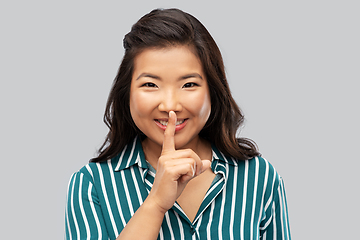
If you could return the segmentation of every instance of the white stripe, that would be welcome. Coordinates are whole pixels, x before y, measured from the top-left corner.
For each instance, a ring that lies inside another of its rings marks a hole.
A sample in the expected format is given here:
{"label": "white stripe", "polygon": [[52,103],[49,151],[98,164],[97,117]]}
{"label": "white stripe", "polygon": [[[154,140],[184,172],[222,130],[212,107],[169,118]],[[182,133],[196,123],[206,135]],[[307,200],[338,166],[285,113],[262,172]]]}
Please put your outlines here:
{"label": "white stripe", "polygon": [[198,217],[198,221],[196,225],[194,225],[194,227],[196,231],[195,233],[197,234],[193,234],[193,239],[197,240],[195,239],[200,238],[200,235],[198,231],[200,226],[200,224],[202,220],[202,213],[200,217]]}
{"label": "white stripe", "polygon": [[164,237],[162,228],[160,228],[159,235],[160,240],[164,240]]}
{"label": "white stripe", "polygon": [[285,236],[284,231],[283,212],[283,208],[282,193],[280,191],[280,184],[277,191],[278,191],[279,198],[280,212],[280,216],[281,226],[282,234],[283,238]]}
{"label": "white stripe", "polygon": [[199,216],[196,224],[196,228],[199,229],[202,221],[203,215],[204,214],[200,214],[200,216]]}
{"label": "white stripe", "polygon": [[267,232],[264,232],[262,240],[266,240],[267,238]]}
{"label": "white stripe", "polygon": [[265,161],[266,166],[265,169],[265,174],[263,187],[263,191],[261,203],[260,207],[258,223],[258,226],[260,226],[261,221],[265,219],[266,217],[266,215],[263,216],[263,218],[262,218],[262,214],[261,216],[264,207],[263,207],[265,195],[266,189],[267,188],[268,176],[269,170],[268,163],[269,162]]}
{"label": "white stripe", "polygon": [[142,196],[139,188],[138,181],[136,179],[135,172],[133,167],[131,167],[131,171],[132,177],[135,187],[138,199],[140,205],[142,205],[142,204],[144,200],[143,198],[142,200]]}
{"label": "white stripe", "polygon": [[[71,195],[71,206],[72,214],[76,230],[77,235],[77,239],[80,239],[80,233],[78,225],[75,214],[74,207],[73,197],[74,193],[74,187],[75,183],[73,183]],[[77,174],[75,177],[76,179]]]}
{"label": "white stripe", "polygon": [[102,171],[99,163],[96,163],[99,173],[100,176],[99,176],[102,189],[103,195],[104,193],[104,197],[106,204],[106,205],[110,218],[112,226],[114,230],[115,236],[119,236],[119,232],[116,226],[112,212],[110,206],[109,201],[106,190],[104,182],[104,179]]}
{"label": "white stripe", "polygon": [[99,219],[96,212],[93,201],[91,193],[92,189],[92,185],[90,182],[88,189],[88,196],[90,204],[91,209],[94,216],[95,220],[99,235],[98,238],[100,240],[102,237],[102,231],[100,225]]}
{"label": "white stripe", "polygon": [[184,235],[184,228],[182,224],[181,220],[177,212],[175,212],[175,215],[177,219],[179,226],[179,228],[181,240],[185,240]]}
{"label": "white stripe", "polygon": [[148,174],[153,177],[155,178],[155,173],[151,172],[153,171],[148,170]]}
{"label": "white stripe", "polygon": [[127,166],[129,166],[133,156],[135,147],[137,140],[136,139],[138,138],[135,138],[133,142],[132,148],[130,154],[130,155],[128,159]]}
{"label": "white stripe", "polygon": [[114,194],[117,206],[119,210],[119,214],[122,221],[123,226],[125,227],[126,223],[126,222],[123,215],[122,206],[121,208],[119,197],[118,190],[117,190],[118,188],[115,180],[114,173],[111,163],[111,161],[109,161],[107,162],[111,178],[112,186],[113,186],[112,189],[114,189]]}
{"label": "white stripe", "polygon": [[84,221],[86,232],[87,240],[91,239],[90,238],[90,231],[88,222],[87,218],[85,214],[84,208],[82,200],[82,196],[83,180],[83,174],[80,175],[79,193],[79,204],[82,216]]}
{"label": "white stripe", "polygon": [[86,168],[92,177],[92,179],[94,179],[92,170],[91,169],[88,163],[86,166]]}
{"label": "white stripe", "polygon": [[[129,190],[128,189],[127,182],[126,180],[124,171],[121,171],[121,175],[123,183],[125,193],[131,216],[135,215],[134,214],[134,212],[131,199],[130,196]],[[133,179],[130,180],[133,181]]]}
{"label": "white stripe", "polygon": [[[227,159],[221,151],[220,153],[225,161],[225,163],[226,161],[228,165],[230,162],[228,159],[228,157]],[[236,162],[233,158],[231,158],[229,159],[233,161],[231,162],[235,165],[233,166],[238,166],[237,160]]]}
{"label": "white stripe", "polygon": [[[263,192],[261,206],[261,212],[263,208],[263,204],[264,200],[267,187],[268,180],[269,170],[269,165],[267,161],[265,161],[266,166],[265,170],[265,174],[263,188]],[[260,214],[259,216],[261,216]]]}
{"label": "white stripe", "polygon": [[238,179],[237,181],[238,173],[238,168],[234,168],[234,172],[233,189],[232,197],[231,210],[231,214],[229,230],[230,232],[230,236],[229,236],[231,240],[234,239],[233,232],[234,234],[234,221],[235,207],[236,199],[237,185]]}
{"label": "white stripe", "polygon": [[224,181],[224,178],[222,178],[214,184],[207,192],[204,198],[204,200],[207,196],[208,198],[208,195],[212,193],[217,186]]}
{"label": "white stripe", "polygon": [[[219,234],[220,232],[219,236],[219,240],[222,240],[222,231],[223,233],[222,229],[224,214],[225,201],[226,197],[226,189],[224,186],[222,194],[223,196],[221,205],[220,214],[219,224],[218,229]],[[228,164],[226,164],[225,168],[226,172],[225,176],[228,176]]]}
{"label": "white stripe", "polygon": [[67,227],[70,239],[71,240],[72,240],[71,231],[69,221],[68,212],[66,207],[66,209],[65,214],[67,223]]}
{"label": "white stripe", "polygon": [[244,181],[243,194],[242,212],[241,216],[240,231],[240,238],[243,239],[244,239],[244,221],[245,215],[246,201],[247,191],[248,173],[248,160],[246,160],[245,163]]}
{"label": "white stripe", "polygon": [[[145,183],[150,187],[151,190],[152,188],[152,183],[147,179],[145,179]],[[149,188],[146,188],[149,194],[150,190],[147,189]]]}
{"label": "white stripe", "polygon": [[277,238],[277,233],[276,229],[277,231],[276,216],[275,209],[275,205],[274,203],[272,207],[273,213],[273,239],[276,240]]}
{"label": "white stripe", "polygon": [[207,230],[207,240],[211,240],[211,234],[210,236],[211,232],[211,226],[213,219],[214,210],[215,206],[215,201],[213,201],[211,205],[211,207],[208,221]]}
{"label": "white stripe", "polygon": [[67,209],[66,209],[65,213],[67,224],[67,228],[69,236],[69,239],[72,240],[71,231],[69,223],[69,221]]}
{"label": "white stripe", "polygon": [[218,159],[219,159],[219,158],[215,152],[216,151],[212,151],[213,157],[213,158]]}
{"label": "white stripe", "polygon": [[137,169],[139,169],[142,177],[142,180],[145,181],[145,175],[148,171],[148,169],[144,169],[140,167]]}
{"label": "white stripe", "polygon": [[267,211],[267,209],[270,205],[271,202],[273,198],[273,191],[274,193],[273,189],[275,181],[276,174],[274,171],[274,174],[272,183],[271,187],[272,185],[272,189],[271,194],[265,206],[265,209],[263,210]]}
{"label": "white stripe", "polygon": [[[286,228],[286,234],[287,238],[285,239],[289,239],[289,233],[288,218],[287,212],[285,212],[283,216],[285,216],[284,223],[284,224]],[[284,205],[284,207],[286,207],[285,196],[285,192],[283,184],[283,182],[281,179],[282,191],[282,202]],[[285,211],[288,209],[283,210]]]}
{"label": "white stripe", "polygon": [[124,154],[126,151],[128,145],[126,145],[122,151],[121,155],[120,155],[118,163],[115,169],[119,169],[122,162],[123,162],[123,158]]}
{"label": "white stripe", "polygon": [[196,231],[195,234],[192,235],[192,240],[196,240],[197,238],[196,239],[197,233]]}
{"label": "white stripe", "polygon": [[[253,239],[254,222],[254,218],[256,203],[257,189],[258,185],[259,167],[258,159],[257,157],[253,160],[255,160],[255,179],[254,186],[253,201],[252,210],[251,221],[250,228],[251,226],[250,233],[250,239]],[[257,235],[255,239],[258,239],[258,237]]]}
{"label": "white stripe", "polygon": [[273,216],[271,215],[269,219],[267,221],[263,226],[263,227],[258,228],[261,230],[264,230],[268,227],[272,220]]}
{"label": "white stripe", "polygon": [[[68,233],[69,233],[70,240],[72,240],[71,230],[69,220],[68,211],[68,207],[66,207],[65,212],[65,214],[67,222]],[[73,182],[73,178],[76,173],[75,173],[73,174],[72,174],[68,183],[68,185],[67,190],[68,188],[66,199],[68,203],[68,198],[69,190],[71,182]]]}
{"label": "white stripe", "polygon": [[165,213],[165,218],[170,232],[171,238],[172,239],[174,239],[174,236],[171,223],[170,220],[168,212]]}
{"label": "white stripe", "polygon": [[290,238],[289,237],[288,225],[286,224],[288,223],[286,211],[285,200],[285,196],[284,189],[282,185],[282,179],[280,179],[280,183],[278,191],[279,192],[279,196],[281,215],[282,233],[285,238],[285,233],[286,235],[286,239]]}
{"label": "white stripe", "polygon": [[176,201],[173,206],[174,207],[179,211],[185,216],[188,216],[186,214],[181,207]]}

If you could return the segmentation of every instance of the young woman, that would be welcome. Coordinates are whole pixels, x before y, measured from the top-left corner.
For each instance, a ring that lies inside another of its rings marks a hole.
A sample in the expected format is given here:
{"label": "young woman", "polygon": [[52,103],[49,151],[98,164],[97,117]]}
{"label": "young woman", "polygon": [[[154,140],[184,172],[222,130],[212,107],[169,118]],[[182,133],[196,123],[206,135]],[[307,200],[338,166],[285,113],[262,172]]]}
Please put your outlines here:
{"label": "young woman", "polygon": [[243,122],[243,115],[231,95],[225,75],[221,54],[216,44],[204,26],[194,17],[177,9],[153,10],[141,18],[124,38],[125,54],[109,96],[104,119],[110,130],[98,156],[70,178],[66,214],[66,239],[290,239],[285,193],[282,179],[271,165],[261,157],[254,143],[250,140],[236,137],[236,131]]}

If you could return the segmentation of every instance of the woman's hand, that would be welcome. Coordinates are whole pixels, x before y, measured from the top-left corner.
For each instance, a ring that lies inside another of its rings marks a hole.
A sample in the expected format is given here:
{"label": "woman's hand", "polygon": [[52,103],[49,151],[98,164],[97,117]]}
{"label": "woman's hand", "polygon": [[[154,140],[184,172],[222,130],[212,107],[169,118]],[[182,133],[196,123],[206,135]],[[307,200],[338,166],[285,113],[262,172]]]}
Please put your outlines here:
{"label": "woman's hand", "polygon": [[177,118],[175,112],[171,111],[169,113],[169,118],[167,127],[164,133],[164,138],[161,155],[158,161],[156,174],[153,186],[148,198],[150,197],[156,204],[163,213],[164,213],[173,206],[177,198],[180,196],[186,185],[191,179],[199,175],[210,167],[210,160],[201,160],[199,156],[194,151],[190,149],[176,150],[175,147],[175,138],[174,140],[176,123]]}

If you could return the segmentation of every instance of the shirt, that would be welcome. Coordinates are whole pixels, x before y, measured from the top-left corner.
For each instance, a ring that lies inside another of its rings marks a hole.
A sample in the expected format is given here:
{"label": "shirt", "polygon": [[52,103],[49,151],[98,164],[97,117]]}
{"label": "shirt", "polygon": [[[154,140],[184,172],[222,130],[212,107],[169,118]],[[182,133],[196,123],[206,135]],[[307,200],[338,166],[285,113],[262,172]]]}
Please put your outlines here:
{"label": "shirt", "polygon": [[[283,181],[272,165],[262,157],[257,157],[244,161],[238,161],[223,154],[213,145],[212,152],[213,157],[211,165],[212,170],[216,175],[212,184],[208,190],[193,222],[190,221],[177,202],[166,213],[157,239],[231,239],[240,240],[266,239],[270,240],[291,239],[290,232],[285,191]],[[72,175],[68,187],[67,204],[65,214],[65,239],[116,239],[126,224],[145,200],[151,189],[156,174],[148,166],[139,138],[135,138],[133,142],[127,145],[119,155],[107,161],[88,164]]]}

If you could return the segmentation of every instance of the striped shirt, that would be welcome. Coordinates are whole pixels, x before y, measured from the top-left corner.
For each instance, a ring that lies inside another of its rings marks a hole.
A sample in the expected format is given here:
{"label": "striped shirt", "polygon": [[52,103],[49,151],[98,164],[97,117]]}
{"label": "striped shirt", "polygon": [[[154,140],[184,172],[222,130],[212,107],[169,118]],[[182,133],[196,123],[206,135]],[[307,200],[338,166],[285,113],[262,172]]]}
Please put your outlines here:
{"label": "striped shirt", "polygon": [[[246,161],[237,161],[222,154],[216,147],[212,146],[213,159],[211,167],[216,176],[211,186],[208,190],[193,222],[192,223],[177,203],[166,213],[157,239],[240,239],[245,240],[260,239],[267,240],[291,239],[289,225],[284,185],[282,179],[271,164],[260,156]],[[147,197],[151,189],[155,175],[145,159],[140,140],[136,138],[132,143],[127,145],[119,155],[107,161],[98,163],[90,163],[72,175],[69,183],[65,218],[65,239],[116,239],[127,223]]]}

